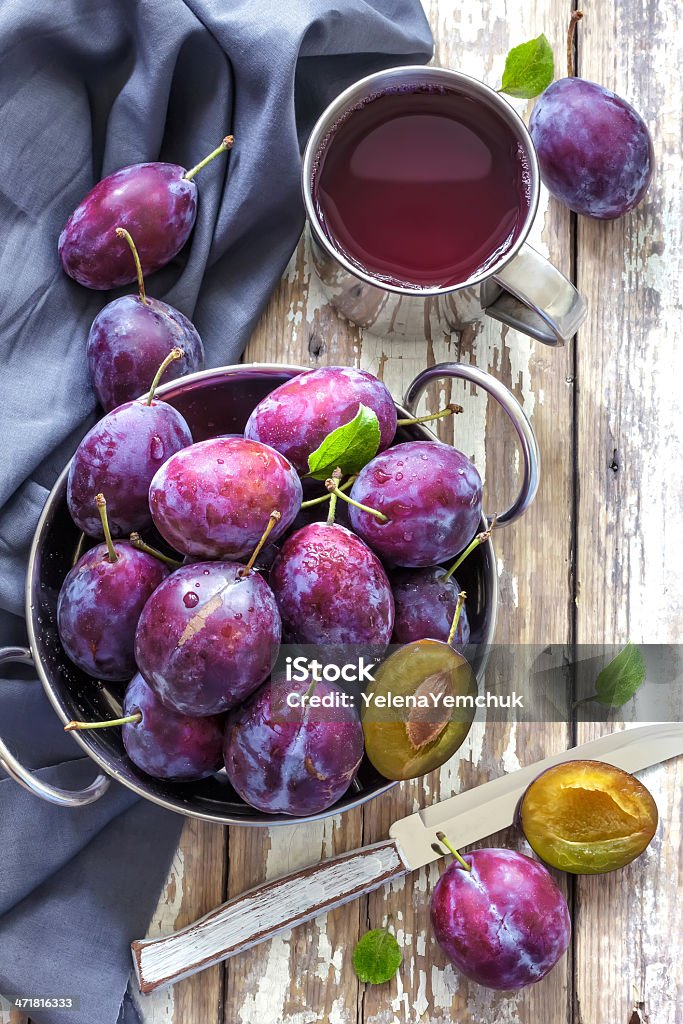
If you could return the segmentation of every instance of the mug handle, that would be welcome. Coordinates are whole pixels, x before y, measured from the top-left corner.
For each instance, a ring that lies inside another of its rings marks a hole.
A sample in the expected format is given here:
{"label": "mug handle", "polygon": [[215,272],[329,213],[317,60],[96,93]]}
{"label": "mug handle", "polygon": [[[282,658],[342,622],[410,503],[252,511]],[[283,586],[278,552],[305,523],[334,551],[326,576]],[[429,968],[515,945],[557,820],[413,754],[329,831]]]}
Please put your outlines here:
{"label": "mug handle", "polygon": [[525,243],[514,258],[492,276],[493,288],[486,284],[482,289],[482,302],[489,316],[550,346],[561,346],[571,339],[586,318],[587,312],[585,301],[570,281],[543,256]]}
{"label": "mug handle", "polygon": [[408,388],[404,400],[405,409],[414,415],[421,396],[426,387],[434,381],[446,377],[465,380],[482,388],[497,401],[512,422],[521,446],[524,468],[521,489],[516,499],[510,507],[496,517],[490,515],[486,517],[490,524],[495,517],[497,526],[508,525],[522,516],[532,502],[538,489],[540,474],[540,453],[534,431],[526,414],[517,400],[505,385],[492,375],[473,365],[461,363],[441,363],[428,368],[418,374]]}
{"label": "mug handle", "polygon": [[[100,798],[110,785],[110,779],[101,774],[86,788],[80,791],[69,791],[54,787],[44,782],[20,763],[0,738],[0,765],[8,775],[25,788],[42,799],[54,804],[65,807],[80,807],[94,802]],[[0,664],[15,663],[34,665],[32,654],[28,648],[20,647],[7,647],[0,649]]]}

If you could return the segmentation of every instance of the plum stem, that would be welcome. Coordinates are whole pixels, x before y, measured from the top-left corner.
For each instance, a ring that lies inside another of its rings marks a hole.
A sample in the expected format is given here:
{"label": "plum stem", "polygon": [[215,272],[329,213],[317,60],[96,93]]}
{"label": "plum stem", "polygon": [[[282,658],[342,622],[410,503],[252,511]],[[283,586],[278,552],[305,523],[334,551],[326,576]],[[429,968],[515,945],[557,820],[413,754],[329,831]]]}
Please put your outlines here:
{"label": "plum stem", "polygon": [[476,548],[490,539],[493,530],[496,524],[497,516],[495,516],[488,528],[477,535],[457,558],[449,569],[443,578],[443,582],[447,582],[465,560]]}
{"label": "plum stem", "polygon": [[454,614],[447,641],[449,647],[453,641],[456,634],[458,625],[463,607],[467,596],[465,591],[461,591],[458,596]]}
{"label": "plum stem", "polygon": [[128,724],[137,723],[142,720],[142,713],[138,711],[130,715],[113,720],[91,723],[79,721],[72,721],[64,727],[64,731],[81,731],[106,728]]}
{"label": "plum stem", "polygon": [[222,141],[219,146],[201,161],[192,168],[186,171],[183,177],[186,180],[192,180],[195,176],[201,170],[214,159],[222,153],[231,149],[234,143],[234,136],[228,135]]}
{"label": "plum stem", "polygon": [[148,554],[161,561],[173,569],[177,569],[182,566],[182,562],[169,556],[144,542],[139,533],[134,532],[130,534],[129,541],[132,546],[138,550]]}
{"label": "plum stem", "polygon": [[114,546],[108,520],[105,496],[101,493],[96,495],[96,503],[102,524],[105,542],[108,550],[109,561],[114,564],[120,559]]}
{"label": "plum stem", "polygon": [[166,370],[171,363],[179,359],[184,358],[185,353],[180,347],[174,347],[168,354],[162,362],[156,373],[151,385],[149,393],[147,397],[146,405],[151,407],[156,390],[163,375]]}
{"label": "plum stem", "polygon": [[573,56],[574,52],[574,40],[576,25],[584,16],[583,11],[576,10],[572,12],[567,34],[567,74],[569,78],[575,77],[574,60]]}
{"label": "plum stem", "polygon": [[82,555],[86,537],[85,533],[81,532],[77,544],[73,557],[72,562],[72,567],[75,566],[80,559]]}
{"label": "plum stem", "polygon": [[239,570],[238,574],[241,578],[247,576],[252,570],[258,556],[265,544],[269,535],[281,518],[281,514],[278,510],[273,510],[270,515],[268,523],[246,566]]}
{"label": "plum stem", "polygon": [[449,403],[445,408],[435,413],[419,417],[402,418],[397,420],[397,426],[399,427],[425,423],[452,415],[463,413],[463,407],[453,403]]}
{"label": "plum stem", "polygon": [[134,241],[127,229],[120,226],[115,229],[116,236],[125,239],[132,253],[135,265],[140,299],[143,303],[147,304],[147,300],[143,274],[141,263],[138,251]]}
{"label": "plum stem", "polygon": [[471,872],[471,866],[464,859],[456,848],[451,843],[443,832],[439,831],[436,835],[437,840],[456,858],[464,869]]}
{"label": "plum stem", "polygon": [[360,510],[372,515],[382,522],[389,522],[388,517],[378,510],[372,508],[360,503],[353,499],[341,490],[333,476],[325,480],[325,486],[330,493],[352,505]]}
{"label": "plum stem", "polygon": [[[307,508],[330,501],[331,495],[328,493],[324,494],[324,495],[302,502],[300,508]],[[341,491],[347,491],[353,484],[357,478],[358,474],[354,474],[347,479],[348,480],[338,486]]]}
{"label": "plum stem", "polygon": [[[329,505],[327,519],[327,525],[333,525],[335,520],[336,508],[338,497],[335,491],[329,492]],[[340,467],[337,467],[334,471],[330,479],[334,481],[337,490],[339,490],[342,471]]]}

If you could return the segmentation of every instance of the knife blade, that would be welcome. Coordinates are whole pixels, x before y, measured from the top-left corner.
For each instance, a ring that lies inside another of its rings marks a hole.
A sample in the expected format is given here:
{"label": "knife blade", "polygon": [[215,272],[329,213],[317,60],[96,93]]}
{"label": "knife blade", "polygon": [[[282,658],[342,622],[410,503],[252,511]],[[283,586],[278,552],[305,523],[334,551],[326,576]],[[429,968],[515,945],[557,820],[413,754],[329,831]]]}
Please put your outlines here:
{"label": "knife blade", "polygon": [[131,948],[135,971],[141,991],[147,993],[195,973],[401,877],[447,854],[436,841],[436,831],[447,832],[452,842],[461,849],[513,823],[518,800],[532,779],[549,767],[573,759],[601,760],[633,773],[683,753],[683,723],[663,723],[624,729],[549,757],[409,815],[391,825],[388,840],[332,858],[286,876],[266,882],[230,900],[191,925],[163,938],[133,941]]}

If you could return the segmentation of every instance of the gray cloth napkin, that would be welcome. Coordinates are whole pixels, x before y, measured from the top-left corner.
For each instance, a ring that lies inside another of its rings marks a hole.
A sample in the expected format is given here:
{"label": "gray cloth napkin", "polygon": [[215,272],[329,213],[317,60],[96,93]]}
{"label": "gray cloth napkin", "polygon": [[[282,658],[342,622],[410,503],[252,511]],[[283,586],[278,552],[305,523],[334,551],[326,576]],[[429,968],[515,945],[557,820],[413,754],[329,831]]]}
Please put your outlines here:
{"label": "gray cloth napkin", "polygon": [[[0,637],[5,642],[23,642],[23,592],[27,549],[47,492],[96,413],[83,353],[90,322],[109,297],[84,290],[63,275],[56,254],[57,238],[67,216],[97,179],[129,163],[163,158],[190,167],[231,130],[237,140],[229,159],[219,159],[200,175],[198,220],[190,243],[173,264],[148,280],[148,291],[192,316],[205,342],[208,366],[236,362],[298,239],[304,219],[299,190],[299,151],[318,113],[346,84],[381,67],[429,60],[432,39],[418,0],[288,0],[287,4],[253,0],[64,0],[49,4],[4,0],[0,7],[0,490]],[[78,996],[81,1010],[33,1012],[32,1019],[47,1024],[109,1024],[132,1017],[132,1005],[121,1007],[129,970],[128,942],[145,931],[179,836],[182,820],[114,785],[98,804],[70,811],[45,804],[3,776],[0,780],[0,992],[31,996]],[[36,681],[0,678],[0,732],[14,750],[46,780],[64,787],[78,787],[93,779],[94,767],[69,736],[63,734]]]}

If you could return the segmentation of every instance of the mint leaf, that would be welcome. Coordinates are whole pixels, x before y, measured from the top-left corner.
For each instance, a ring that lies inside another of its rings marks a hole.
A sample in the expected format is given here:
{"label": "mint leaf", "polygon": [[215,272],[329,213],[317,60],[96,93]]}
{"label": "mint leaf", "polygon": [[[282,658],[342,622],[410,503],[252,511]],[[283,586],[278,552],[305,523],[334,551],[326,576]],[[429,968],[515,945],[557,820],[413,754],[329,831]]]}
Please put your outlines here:
{"label": "mint leaf", "polygon": [[646,668],[642,653],[638,647],[629,642],[599,674],[596,681],[596,698],[601,704],[613,707],[621,707],[632,698],[644,681],[646,676]]}
{"label": "mint leaf", "polygon": [[545,35],[541,33],[538,37],[511,49],[507,57],[500,91],[518,98],[531,98],[538,95],[548,87],[554,78],[554,65],[552,49]]}
{"label": "mint leaf", "polygon": [[354,950],[352,960],[355,972],[360,982],[368,982],[372,984],[380,984],[388,981],[395,976],[402,961],[402,952],[395,937],[387,931],[382,929],[376,929],[368,932],[361,938]]}
{"label": "mint leaf", "polygon": [[361,404],[353,420],[329,433],[317,450],[310,454],[308,459],[309,475],[316,479],[323,480],[329,478],[335,469],[339,467],[345,475],[359,472],[376,454],[380,443],[380,431],[378,418],[374,411]]}

